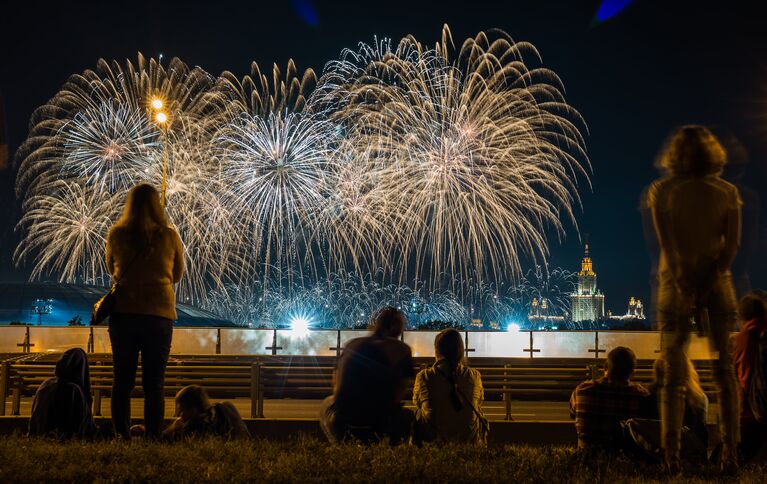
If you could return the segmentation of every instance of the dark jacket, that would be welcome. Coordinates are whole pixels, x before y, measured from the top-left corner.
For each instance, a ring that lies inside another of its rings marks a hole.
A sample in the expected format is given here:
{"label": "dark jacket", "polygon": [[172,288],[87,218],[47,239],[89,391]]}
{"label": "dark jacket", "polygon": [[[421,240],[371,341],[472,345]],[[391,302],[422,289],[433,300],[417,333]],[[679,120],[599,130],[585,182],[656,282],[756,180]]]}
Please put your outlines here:
{"label": "dark jacket", "polygon": [[39,387],[35,395],[32,406],[32,413],[29,424],[29,434],[37,436],[51,436],[62,439],[77,438],[91,438],[95,433],[95,424],[92,417],[91,408],[92,400],[88,364],[85,352],[81,349],[76,348],[66,351],[57,363],[54,377],[47,380]]}
{"label": "dark jacket", "polygon": [[231,402],[221,402],[213,405],[207,410],[187,421],[176,420],[164,433],[164,438],[168,440],[179,440],[189,438],[211,436],[217,436],[232,440],[247,438],[250,436],[249,432],[239,413]]}

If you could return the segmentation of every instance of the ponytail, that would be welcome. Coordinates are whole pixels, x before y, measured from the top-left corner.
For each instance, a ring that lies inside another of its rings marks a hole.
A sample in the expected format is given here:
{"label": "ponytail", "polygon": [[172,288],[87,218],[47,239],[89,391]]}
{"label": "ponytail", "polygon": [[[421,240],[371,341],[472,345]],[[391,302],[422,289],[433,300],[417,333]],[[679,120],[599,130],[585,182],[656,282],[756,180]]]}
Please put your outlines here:
{"label": "ponytail", "polygon": [[464,354],[464,344],[460,332],[455,329],[446,329],[439,333],[435,339],[435,352],[438,358],[445,360],[448,367],[446,376],[451,385],[450,400],[456,411],[460,411],[464,408],[459,395],[457,383],[455,378],[460,366],[463,362]]}

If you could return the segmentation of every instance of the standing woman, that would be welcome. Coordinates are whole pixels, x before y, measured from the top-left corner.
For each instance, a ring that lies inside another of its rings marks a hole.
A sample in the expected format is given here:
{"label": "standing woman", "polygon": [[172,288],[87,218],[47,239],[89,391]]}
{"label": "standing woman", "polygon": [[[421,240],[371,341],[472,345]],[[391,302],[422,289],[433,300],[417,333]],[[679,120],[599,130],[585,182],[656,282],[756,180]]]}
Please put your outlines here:
{"label": "standing woman", "polygon": [[169,224],[157,190],[149,184],[139,184],[130,191],[122,216],[111,229],[107,238],[106,255],[108,269],[113,279],[120,282],[113,312],[109,319],[109,333],[112,347],[114,379],[111,404],[112,418],[116,433],[126,439],[130,439],[130,396],[134,387],[139,355],[142,362],[142,384],[145,398],[144,409],[146,437],[157,438],[161,434],[165,408],[163,390],[165,370],[171,346],[173,322],[176,318],[174,284],[179,282],[184,271],[184,260],[182,243],[177,233]]}
{"label": "standing woman", "polygon": [[660,158],[660,163],[668,174],[652,184],[648,192],[648,205],[653,215],[654,225],[660,248],[660,258],[658,274],[658,323],[662,333],[666,376],[661,391],[662,438],[668,469],[675,472],[679,470],[680,435],[685,405],[686,383],[688,379],[685,351],[688,345],[693,315],[719,356],[714,362],[714,376],[720,391],[719,418],[723,447],[722,470],[737,469],[736,448],[739,439],[738,404],[735,376],[728,343],[728,332],[736,318],[736,301],[730,267],[738,250],[740,233],[741,203],[737,188],[719,177],[727,159],[724,149],[709,130],[701,126],[685,126],[672,135]]}

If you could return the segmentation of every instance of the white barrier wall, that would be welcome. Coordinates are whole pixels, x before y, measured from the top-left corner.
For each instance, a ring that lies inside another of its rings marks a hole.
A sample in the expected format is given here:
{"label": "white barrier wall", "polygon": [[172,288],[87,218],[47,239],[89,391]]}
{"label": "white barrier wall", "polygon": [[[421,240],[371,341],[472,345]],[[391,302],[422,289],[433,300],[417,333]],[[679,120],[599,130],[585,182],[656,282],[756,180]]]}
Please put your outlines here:
{"label": "white barrier wall", "polygon": [[[607,352],[620,345],[632,348],[639,359],[656,359],[660,351],[661,337],[659,332],[573,331],[545,332],[530,331],[510,332],[469,332],[463,332],[469,357],[484,357],[593,358],[598,344],[599,357],[604,358]],[[342,348],[351,339],[367,335],[367,331],[314,330],[298,333],[288,330],[266,330],[223,328],[174,328],[171,353],[176,354],[226,354],[335,356],[339,340]],[[111,351],[107,327],[82,327],[0,326],[0,353],[26,352],[61,352],[74,347],[97,353],[107,353]],[[402,339],[412,348],[415,357],[434,357],[434,339],[438,332],[407,331]],[[707,339],[692,334],[688,352],[693,359],[712,359],[718,356],[710,350]],[[28,336],[29,347],[24,346]]]}

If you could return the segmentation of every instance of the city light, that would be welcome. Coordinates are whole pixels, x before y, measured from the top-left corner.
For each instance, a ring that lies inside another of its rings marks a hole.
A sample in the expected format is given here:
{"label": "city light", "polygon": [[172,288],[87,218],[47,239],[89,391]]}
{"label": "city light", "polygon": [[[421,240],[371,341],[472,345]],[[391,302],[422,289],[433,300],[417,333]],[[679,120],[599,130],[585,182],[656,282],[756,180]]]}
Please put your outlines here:
{"label": "city light", "polygon": [[165,124],[167,122],[168,118],[167,114],[163,112],[158,112],[155,116],[156,121],[161,124]]}
{"label": "city light", "polygon": [[507,332],[514,333],[516,333],[520,331],[520,326],[516,323],[509,323],[507,327]]}
{"label": "city light", "polygon": [[163,101],[158,98],[156,98],[151,101],[151,105],[153,109],[158,110],[162,109],[164,105]]}
{"label": "city light", "polygon": [[305,338],[309,335],[309,331],[310,321],[308,317],[302,316],[295,316],[290,322],[290,336],[293,338],[297,338],[301,339]]}

